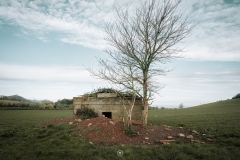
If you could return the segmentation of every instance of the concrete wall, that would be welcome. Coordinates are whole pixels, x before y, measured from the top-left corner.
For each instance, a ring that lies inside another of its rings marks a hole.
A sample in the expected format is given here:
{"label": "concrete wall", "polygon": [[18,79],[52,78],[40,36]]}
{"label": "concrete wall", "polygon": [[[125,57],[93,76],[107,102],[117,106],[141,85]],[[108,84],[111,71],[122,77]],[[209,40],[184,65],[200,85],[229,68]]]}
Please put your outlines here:
{"label": "concrete wall", "polygon": [[[110,95],[106,95],[105,93],[101,93],[96,97],[73,97],[74,115],[76,114],[77,109],[81,108],[83,105],[87,107],[93,108],[99,115],[102,115],[102,112],[112,112],[112,119],[115,121],[122,121],[122,119],[124,116],[126,120],[126,113],[121,101],[120,98],[115,95],[116,94]],[[142,121],[142,103],[141,99],[136,99],[135,105],[132,112],[132,122],[140,124]],[[126,102],[128,101],[124,101],[124,103],[127,108],[127,109],[131,106]],[[128,99],[131,100],[131,99],[132,98]]]}

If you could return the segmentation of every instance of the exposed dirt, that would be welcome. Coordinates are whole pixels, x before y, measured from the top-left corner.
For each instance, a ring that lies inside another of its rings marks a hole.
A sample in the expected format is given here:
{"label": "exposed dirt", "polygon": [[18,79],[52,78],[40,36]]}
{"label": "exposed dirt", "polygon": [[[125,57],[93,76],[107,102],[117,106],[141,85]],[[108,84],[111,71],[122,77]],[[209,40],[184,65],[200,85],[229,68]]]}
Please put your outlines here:
{"label": "exposed dirt", "polygon": [[[181,128],[172,128],[168,126],[154,126],[148,125],[145,129],[140,125],[133,125],[133,126],[137,132],[137,135],[130,137],[124,132],[124,128],[123,123],[113,122],[112,120],[105,117],[99,117],[85,120],[83,120],[72,118],[56,119],[43,124],[43,126],[50,124],[54,124],[53,125],[66,122],[70,125],[76,125],[75,130],[79,135],[80,137],[89,141],[89,143],[97,144],[110,145],[119,145],[123,144],[140,145],[161,145],[170,143],[172,141],[182,141],[186,143],[206,143],[198,138],[198,133],[194,133],[190,130]],[[185,135],[185,136],[189,135],[193,135],[193,139],[179,136],[180,133]]]}

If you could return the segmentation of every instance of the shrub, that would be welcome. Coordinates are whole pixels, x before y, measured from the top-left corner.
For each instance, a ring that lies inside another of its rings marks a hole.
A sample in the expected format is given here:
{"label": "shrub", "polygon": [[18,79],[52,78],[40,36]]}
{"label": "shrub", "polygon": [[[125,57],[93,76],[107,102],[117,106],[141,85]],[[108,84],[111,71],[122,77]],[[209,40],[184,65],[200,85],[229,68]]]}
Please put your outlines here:
{"label": "shrub", "polygon": [[240,98],[240,93],[238,94],[231,99],[235,99]]}
{"label": "shrub", "polygon": [[136,135],[137,133],[134,127],[132,126],[128,126],[130,127],[125,127],[125,129],[124,129],[126,134],[129,136],[131,136],[131,137]]}
{"label": "shrub", "polygon": [[98,113],[96,112],[91,108],[85,107],[85,106],[77,110],[76,115],[82,119],[84,120],[85,119],[98,117]]}

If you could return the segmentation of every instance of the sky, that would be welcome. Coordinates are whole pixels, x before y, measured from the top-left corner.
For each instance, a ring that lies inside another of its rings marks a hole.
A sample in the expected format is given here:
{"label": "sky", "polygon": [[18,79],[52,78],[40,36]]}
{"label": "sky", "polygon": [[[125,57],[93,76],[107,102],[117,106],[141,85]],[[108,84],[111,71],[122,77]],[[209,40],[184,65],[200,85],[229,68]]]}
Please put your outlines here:
{"label": "sky", "polygon": [[[85,67],[93,67],[97,66],[96,57],[109,58],[103,50],[108,46],[104,39],[104,33],[102,28],[103,23],[115,18],[115,14],[113,7],[116,4],[124,8],[128,6],[130,10],[139,5],[141,1],[137,0],[131,1],[131,6],[129,0],[54,0],[0,0],[0,95],[13,95],[17,94],[31,100],[36,99],[40,100],[47,99],[54,101],[65,98],[71,98],[91,91],[100,87],[108,87],[109,84],[99,79],[92,77]],[[153,106],[172,108],[176,108],[182,103],[185,107],[189,107],[221,100],[230,99],[240,91],[240,0],[207,0],[203,1],[195,0],[182,0],[177,10],[187,16],[190,23],[198,23],[191,35],[183,41],[178,46],[184,48],[185,52],[182,53],[183,58],[175,59],[170,63],[165,64],[165,68],[174,69],[165,76],[159,76],[155,79],[163,88],[159,91],[159,95],[154,96]]]}

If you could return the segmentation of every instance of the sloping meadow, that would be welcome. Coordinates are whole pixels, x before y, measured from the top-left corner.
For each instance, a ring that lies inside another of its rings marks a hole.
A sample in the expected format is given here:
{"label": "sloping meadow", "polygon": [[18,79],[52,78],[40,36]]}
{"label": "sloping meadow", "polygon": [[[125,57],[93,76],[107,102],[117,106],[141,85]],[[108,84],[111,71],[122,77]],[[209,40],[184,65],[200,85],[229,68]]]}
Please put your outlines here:
{"label": "sloping meadow", "polygon": [[[209,144],[187,143],[177,142],[161,146],[143,146],[123,145],[115,146],[97,145],[91,144],[85,140],[81,139],[78,134],[74,131],[74,125],[64,124],[42,126],[41,124],[54,119],[61,118],[68,118],[72,117],[73,111],[40,111],[36,110],[32,111],[0,111],[0,159],[56,159],[185,159],[239,159],[240,155],[240,122],[240,100],[236,99],[183,109],[173,109],[149,110],[149,124],[156,125],[167,125],[173,127],[182,127],[186,129],[194,129],[200,133],[202,139],[206,138],[210,138],[215,141]],[[121,150],[124,155],[120,156],[117,154]]]}

